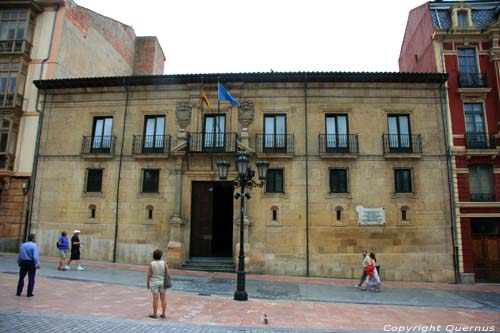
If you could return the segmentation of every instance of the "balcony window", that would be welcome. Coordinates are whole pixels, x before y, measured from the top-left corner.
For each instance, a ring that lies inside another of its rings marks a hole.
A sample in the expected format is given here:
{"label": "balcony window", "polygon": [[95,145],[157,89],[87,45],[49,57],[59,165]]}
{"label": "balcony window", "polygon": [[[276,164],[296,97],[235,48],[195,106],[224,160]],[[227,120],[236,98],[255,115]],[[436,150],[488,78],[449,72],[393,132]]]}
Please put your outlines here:
{"label": "balcony window", "polygon": [[22,107],[22,102],[26,80],[27,64],[19,59],[2,59],[0,62],[0,107]]}
{"label": "balcony window", "polygon": [[225,143],[225,115],[206,115],[205,118],[204,127],[203,144],[204,150],[209,150],[214,149],[218,150],[224,147]]}
{"label": "balcony window", "polygon": [[349,141],[348,124],[347,115],[327,115],[325,123],[326,129],[326,144],[327,152],[344,151],[349,151]]}
{"label": "balcony window", "polygon": [[142,153],[159,153],[164,151],[165,139],[165,116],[147,116],[145,119],[144,135],[142,149]]}
{"label": "balcony window", "polygon": [[478,103],[465,103],[464,108],[466,127],[466,144],[467,148],[472,149],[488,148],[488,136],[485,129],[485,124],[483,108],[482,104]]}
{"label": "balcony window", "polygon": [[35,21],[34,15],[28,9],[16,9],[14,10],[11,9],[7,10],[0,10],[0,53],[19,53],[21,52],[29,56],[31,49],[31,44],[33,36]]}
{"label": "balcony window", "polygon": [[389,132],[388,136],[389,150],[391,152],[407,152],[411,151],[412,147],[412,140],[410,128],[410,123],[408,115],[388,115],[388,126]]}
{"label": "balcony window", "polygon": [[478,63],[477,53],[475,48],[459,48],[458,51],[459,77],[460,81],[460,87],[466,88],[475,87],[481,87],[485,86],[485,80],[484,76],[480,74]]}
{"label": "balcony window", "polygon": [[287,138],[286,119],[286,115],[265,115],[264,120],[264,137],[263,139],[264,151],[272,152],[276,152],[280,151],[285,152],[287,151]]}
{"label": "balcony window", "polygon": [[474,165],[469,167],[469,181],[471,201],[477,201],[481,202],[488,201],[495,201],[495,193],[493,185],[494,182],[493,177],[493,171],[491,165]]}
{"label": "balcony window", "polygon": [[95,117],[93,127],[92,142],[91,153],[110,153],[113,139],[112,133],[112,129],[113,117]]}

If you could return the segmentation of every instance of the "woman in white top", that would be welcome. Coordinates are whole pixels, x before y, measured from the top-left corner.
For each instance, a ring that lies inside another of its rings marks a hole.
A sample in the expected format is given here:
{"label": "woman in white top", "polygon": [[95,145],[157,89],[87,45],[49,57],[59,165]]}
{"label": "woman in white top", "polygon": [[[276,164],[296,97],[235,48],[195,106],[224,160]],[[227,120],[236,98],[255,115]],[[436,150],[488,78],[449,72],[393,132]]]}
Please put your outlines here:
{"label": "woman in white top", "polygon": [[162,308],[162,313],[160,316],[161,318],[165,318],[166,309],[167,305],[166,296],[164,285],[165,274],[168,274],[168,265],[166,261],[160,260],[163,254],[161,250],[158,249],[153,252],[153,260],[149,266],[147,278],[147,288],[150,289],[153,295],[153,314],[148,315],[151,318],[158,318],[157,314],[158,306],[158,296],[160,296]]}

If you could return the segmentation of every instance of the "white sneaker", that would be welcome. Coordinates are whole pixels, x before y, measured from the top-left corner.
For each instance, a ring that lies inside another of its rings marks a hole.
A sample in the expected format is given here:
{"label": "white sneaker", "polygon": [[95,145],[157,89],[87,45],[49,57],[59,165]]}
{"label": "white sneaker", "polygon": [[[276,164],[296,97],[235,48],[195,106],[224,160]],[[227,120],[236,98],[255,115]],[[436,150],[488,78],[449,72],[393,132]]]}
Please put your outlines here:
{"label": "white sneaker", "polygon": [[77,270],[82,271],[86,270],[83,268],[84,267],[78,266]]}
{"label": "white sneaker", "polygon": [[65,265],[65,269],[68,270],[72,269],[67,265]]}

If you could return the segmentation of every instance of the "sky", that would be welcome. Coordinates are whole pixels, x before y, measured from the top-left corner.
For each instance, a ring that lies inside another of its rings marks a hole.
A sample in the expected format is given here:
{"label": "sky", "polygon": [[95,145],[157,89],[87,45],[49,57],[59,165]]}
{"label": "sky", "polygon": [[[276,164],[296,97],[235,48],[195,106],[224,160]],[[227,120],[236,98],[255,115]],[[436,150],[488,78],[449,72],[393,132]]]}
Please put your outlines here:
{"label": "sky", "polygon": [[423,4],[424,0],[232,0],[74,0],[77,4],[133,27],[137,36],[157,36],[165,55],[165,74],[217,73],[307,71],[397,72],[399,55],[409,11]]}

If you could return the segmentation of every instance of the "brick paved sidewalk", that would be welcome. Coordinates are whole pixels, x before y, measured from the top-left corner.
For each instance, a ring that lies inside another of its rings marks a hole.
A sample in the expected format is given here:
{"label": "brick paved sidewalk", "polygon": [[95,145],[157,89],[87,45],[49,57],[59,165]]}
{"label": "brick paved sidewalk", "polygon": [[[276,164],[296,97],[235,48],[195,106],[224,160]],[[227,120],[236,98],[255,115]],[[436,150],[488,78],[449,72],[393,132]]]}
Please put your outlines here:
{"label": "brick paved sidewalk", "polygon": [[[281,328],[301,330],[313,329],[324,330],[360,330],[383,331],[385,325],[405,326],[426,325],[435,325],[460,327],[466,325],[492,327],[496,331],[500,331],[500,311],[437,307],[349,304],[344,303],[251,299],[247,302],[237,302],[226,296],[203,296],[195,293],[176,291],[168,291],[168,310],[166,319],[147,319],[148,315],[151,311],[151,294],[144,288],[105,283],[69,280],[59,277],[48,277],[38,276],[35,288],[35,298],[15,297],[16,275],[0,273],[0,311],[12,313],[22,312],[47,316],[55,315],[142,321],[158,323],[162,322],[183,325],[201,325],[198,327],[232,327]],[[462,286],[442,284],[433,284],[386,282],[386,288],[402,285],[414,288],[421,285],[426,289],[489,291],[499,295],[500,286],[488,285]],[[353,285],[353,280],[262,276],[250,275],[249,279],[268,281],[290,281],[303,283]],[[145,266],[135,265],[125,265],[86,261],[83,265],[101,267],[110,267],[123,270],[145,271]],[[234,279],[234,274],[175,271],[174,274],[198,274],[203,276],[224,277]],[[43,265],[44,262],[57,262],[57,258],[42,257],[42,268],[52,264]],[[270,320],[269,325],[264,325],[261,318],[265,312]],[[15,255],[1,253],[2,257],[15,257]]]}
{"label": "brick paved sidewalk", "polygon": [[[441,283],[402,281],[383,281],[385,288],[404,288],[434,290],[463,291],[491,292],[500,294],[500,284],[479,284],[469,285]],[[287,282],[305,284],[318,284],[342,286],[353,286],[360,281],[356,279],[322,278],[312,277],[281,276],[277,275],[259,275],[247,274],[245,279],[256,281]],[[125,264],[85,260],[81,260],[81,266],[87,266],[105,268],[110,268],[122,270],[141,271],[145,272],[147,269],[147,265],[141,265]],[[171,269],[171,274],[176,275],[203,276],[216,278],[235,279],[236,277],[235,273],[202,272]],[[59,258],[46,256],[40,256],[41,262],[51,262],[55,263],[59,262]],[[16,258],[18,254],[4,252],[0,252],[0,258]]]}
{"label": "brick paved sidewalk", "polygon": [[[392,306],[382,306],[317,302],[272,301],[251,299],[246,302],[237,302],[228,297],[212,296],[201,296],[196,294],[172,291],[168,293],[168,308],[166,321],[186,324],[259,327],[331,329],[382,330],[386,324],[407,326],[422,324],[445,325],[471,325],[494,326],[496,330],[500,330],[500,312],[496,311],[461,310],[441,308],[427,308]],[[87,316],[102,318],[145,320],[151,311],[151,295],[146,289],[76,281],[71,281],[40,277],[36,280],[35,297],[31,298],[15,296],[16,275],[0,273],[0,311],[21,311],[31,313]],[[265,312],[271,321],[268,327],[262,323],[261,317]],[[162,319],[149,319],[154,322]]]}

